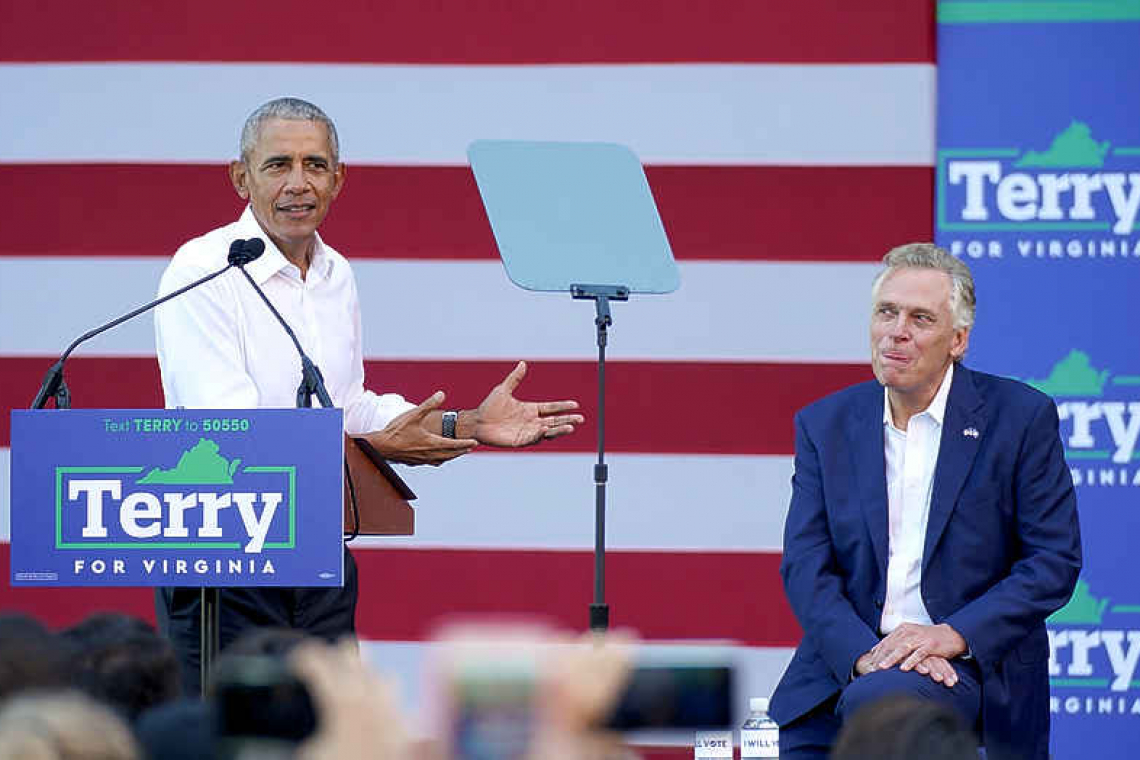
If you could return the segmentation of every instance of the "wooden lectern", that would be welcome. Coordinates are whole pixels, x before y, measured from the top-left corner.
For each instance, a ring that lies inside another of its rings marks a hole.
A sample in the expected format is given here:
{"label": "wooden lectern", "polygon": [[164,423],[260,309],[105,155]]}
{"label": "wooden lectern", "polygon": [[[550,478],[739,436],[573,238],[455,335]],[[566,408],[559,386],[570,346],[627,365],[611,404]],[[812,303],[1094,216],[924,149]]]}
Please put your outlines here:
{"label": "wooden lectern", "polygon": [[355,438],[345,435],[345,456],[355,493],[359,525],[352,509],[352,492],[346,479],[344,487],[344,534],[371,535],[414,535],[414,511],[409,502],[417,497],[386,460],[362,438]]}

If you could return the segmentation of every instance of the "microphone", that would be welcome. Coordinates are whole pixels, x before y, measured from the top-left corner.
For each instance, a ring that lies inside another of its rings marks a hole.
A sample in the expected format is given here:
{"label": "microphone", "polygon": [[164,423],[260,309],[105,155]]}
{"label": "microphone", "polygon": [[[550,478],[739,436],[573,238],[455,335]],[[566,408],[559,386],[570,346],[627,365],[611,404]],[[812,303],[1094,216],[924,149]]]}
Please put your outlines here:
{"label": "microphone", "polygon": [[237,239],[231,243],[227,260],[231,266],[241,267],[260,257],[264,252],[265,248],[265,244],[263,240],[259,238],[252,238],[248,240]]}
{"label": "microphone", "polygon": [[[226,266],[162,297],[152,301],[122,316],[83,334],[73,341],[48,371],[30,408],[35,409],[43,409],[50,398],[54,398],[58,409],[71,408],[71,397],[63,375],[63,366],[70,354],[82,343],[215,278],[235,266],[241,267],[260,256],[264,250],[264,242],[258,239],[254,239],[259,246],[247,246],[246,241],[238,239],[231,244]],[[241,251],[239,263],[235,261],[235,249]]]}
{"label": "microphone", "polygon": [[325,387],[321,372],[303,350],[294,332],[263,291],[244,268],[245,264],[261,255],[265,248],[265,242],[259,238],[252,238],[245,241],[235,241],[231,246],[228,260],[231,266],[237,267],[270,310],[292,341],[301,360],[302,368],[302,379],[297,391],[296,407],[312,407],[312,395],[316,395],[321,405],[327,408],[333,407],[333,403]]}

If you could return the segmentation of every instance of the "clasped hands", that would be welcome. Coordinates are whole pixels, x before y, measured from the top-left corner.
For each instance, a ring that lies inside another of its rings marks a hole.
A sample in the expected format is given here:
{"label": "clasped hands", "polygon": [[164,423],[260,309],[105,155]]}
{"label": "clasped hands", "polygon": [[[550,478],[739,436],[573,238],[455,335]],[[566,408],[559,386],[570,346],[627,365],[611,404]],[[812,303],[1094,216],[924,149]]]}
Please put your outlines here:
{"label": "clasped hands", "polygon": [[968,652],[967,641],[948,624],[929,625],[903,623],[881,640],[870,650],[858,658],[855,665],[857,675],[864,675],[873,671],[889,669],[897,664],[900,670],[907,671],[912,669],[949,688],[957,684],[958,676],[949,660]]}
{"label": "clasped hands", "polygon": [[413,465],[425,464],[438,465],[469,452],[479,444],[514,448],[532,445],[546,439],[555,438],[572,432],[584,419],[582,415],[569,413],[578,408],[577,401],[522,402],[513,395],[526,373],[526,363],[520,361],[504,380],[493,388],[477,409],[460,412],[455,439],[440,435],[441,412],[437,411],[446,396],[442,391],[438,391],[414,408],[398,416],[383,429],[364,436],[381,455],[390,460]]}

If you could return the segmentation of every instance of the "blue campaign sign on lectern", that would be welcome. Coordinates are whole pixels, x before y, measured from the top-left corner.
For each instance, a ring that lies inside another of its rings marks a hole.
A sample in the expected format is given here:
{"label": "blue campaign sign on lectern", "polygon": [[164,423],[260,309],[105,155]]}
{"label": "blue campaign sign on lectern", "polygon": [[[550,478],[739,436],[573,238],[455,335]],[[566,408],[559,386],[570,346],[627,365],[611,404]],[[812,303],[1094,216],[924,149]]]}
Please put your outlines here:
{"label": "blue campaign sign on lectern", "polygon": [[11,437],[11,583],[15,586],[341,586],[343,454],[342,412],[338,409],[260,409],[256,410],[60,410],[12,411]]}

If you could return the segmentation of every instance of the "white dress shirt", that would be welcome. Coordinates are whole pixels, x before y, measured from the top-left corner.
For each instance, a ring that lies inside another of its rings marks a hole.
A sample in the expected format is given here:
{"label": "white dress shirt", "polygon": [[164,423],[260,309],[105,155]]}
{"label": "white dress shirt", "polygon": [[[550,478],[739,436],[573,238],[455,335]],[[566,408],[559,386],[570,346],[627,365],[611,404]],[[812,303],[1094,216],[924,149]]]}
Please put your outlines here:
{"label": "white dress shirt", "polygon": [[[167,408],[286,408],[295,406],[301,371],[300,359],[289,337],[240,271],[234,269],[158,307],[155,318],[157,351]],[[320,369],[334,405],[343,408],[346,433],[361,433],[379,429],[412,405],[396,394],[377,395],[364,389],[361,318],[355,280],[347,260],[318,238],[305,280],[301,279],[300,270],[288,261],[261,228],[248,206],[239,220],[185,243],[176,253],[161,279],[159,294],[166,294],[226,265],[230,245],[235,239],[257,237],[267,242],[263,255],[245,267],[293,330],[306,353]]]}
{"label": "white dress shirt", "polygon": [[924,604],[921,591],[921,568],[935,472],[947,399],[953,376],[953,364],[950,365],[936,394],[926,410],[910,418],[905,432],[894,426],[888,395],[884,388],[884,440],[888,502],[888,530],[889,546],[886,593],[880,624],[881,633],[886,635],[905,622],[931,625],[932,621]]}

